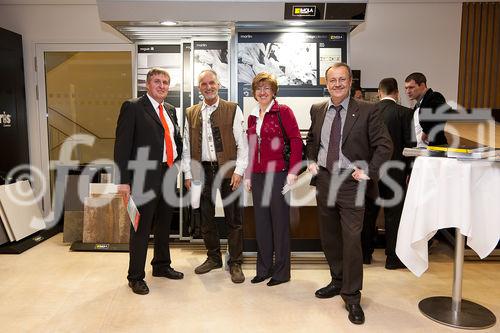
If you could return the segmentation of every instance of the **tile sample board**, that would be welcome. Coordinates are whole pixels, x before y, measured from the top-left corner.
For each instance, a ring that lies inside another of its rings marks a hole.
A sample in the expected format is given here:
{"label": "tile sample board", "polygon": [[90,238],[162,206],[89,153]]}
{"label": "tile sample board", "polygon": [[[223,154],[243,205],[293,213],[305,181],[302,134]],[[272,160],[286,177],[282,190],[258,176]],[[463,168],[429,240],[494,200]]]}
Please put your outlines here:
{"label": "tile sample board", "polygon": [[[9,238],[5,229],[3,225],[3,222],[0,222],[0,245],[2,245],[8,242],[9,242]],[[1,220],[1,216],[0,218]]]}
{"label": "tile sample board", "polygon": [[1,219],[4,230],[9,241],[11,241],[11,242],[15,241],[15,238],[10,227],[9,223],[2,205],[1,200],[0,201],[0,219]]}
{"label": "tile sample board", "polygon": [[128,216],[127,210],[121,195],[108,194],[104,194],[96,197],[91,197],[85,198],[84,207],[83,230],[83,243],[128,243],[130,232],[130,220]]}
{"label": "tile sample board", "polygon": [[3,209],[4,216],[1,216],[4,226],[8,234],[10,229],[12,236],[14,241],[20,240],[36,232],[45,228],[45,224],[43,218],[42,213],[35,199],[32,189],[28,181],[21,181],[14,183],[0,186],[0,202]]}

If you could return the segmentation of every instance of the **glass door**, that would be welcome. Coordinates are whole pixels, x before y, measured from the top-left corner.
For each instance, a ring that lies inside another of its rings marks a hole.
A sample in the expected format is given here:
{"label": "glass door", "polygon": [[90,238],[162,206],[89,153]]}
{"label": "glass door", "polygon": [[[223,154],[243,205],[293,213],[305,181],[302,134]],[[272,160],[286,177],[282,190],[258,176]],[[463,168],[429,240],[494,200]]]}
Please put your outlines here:
{"label": "glass door", "polygon": [[[44,210],[46,215],[55,213],[53,223],[57,223],[62,212],[62,204],[68,209],[84,210],[76,192],[79,176],[71,180],[71,174],[77,175],[85,165],[113,160],[113,152],[116,124],[121,104],[135,95],[135,71],[133,45],[37,45],[37,68],[39,100],[39,142],[30,142],[40,146],[39,165],[46,179],[44,202]],[[63,180],[65,193],[59,193],[61,189],[56,183],[57,172],[68,173],[68,178]]]}

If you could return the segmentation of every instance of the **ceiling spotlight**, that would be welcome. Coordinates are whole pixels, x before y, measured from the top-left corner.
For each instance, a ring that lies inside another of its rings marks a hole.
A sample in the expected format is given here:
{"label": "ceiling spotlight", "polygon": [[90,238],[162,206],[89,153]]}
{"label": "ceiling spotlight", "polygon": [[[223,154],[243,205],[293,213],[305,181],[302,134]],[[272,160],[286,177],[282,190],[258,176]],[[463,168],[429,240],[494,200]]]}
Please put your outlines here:
{"label": "ceiling spotlight", "polygon": [[173,26],[177,25],[177,22],[173,21],[164,21],[160,22],[161,25],[168,26]]}
{"label": "ceiling spotlight", "polygon": [[302,26],[306,25],[306,22],[302,21],[293,21],[289,22],[289,25],[294,26]]}

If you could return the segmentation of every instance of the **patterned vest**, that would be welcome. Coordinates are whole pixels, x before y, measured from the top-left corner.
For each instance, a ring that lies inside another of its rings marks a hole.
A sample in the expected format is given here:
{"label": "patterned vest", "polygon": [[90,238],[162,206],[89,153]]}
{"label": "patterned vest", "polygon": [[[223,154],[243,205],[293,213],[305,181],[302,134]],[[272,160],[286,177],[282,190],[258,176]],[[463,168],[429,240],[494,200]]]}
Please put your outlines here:
{"label": "patterned vest", "polygon": [[[217,161],[220,168],[229,161],[235,162],[237,155],[237,149],[233,131],[233,127],[234,119],[237,108],[237,103],[229,102],[219,98],[219,104],[217,109],[211,114],[210,119]],[[186,115],[189,127],[190,147],[191,159],[201,163],[202,143],[202,113],[201,111],[202,103],[189,107],[186,111]],[[193,166],[192,171],[194,179],[200,179],[199,171]],[[224,176],[226,178],[230,178],[235,170],[232,166]]]}

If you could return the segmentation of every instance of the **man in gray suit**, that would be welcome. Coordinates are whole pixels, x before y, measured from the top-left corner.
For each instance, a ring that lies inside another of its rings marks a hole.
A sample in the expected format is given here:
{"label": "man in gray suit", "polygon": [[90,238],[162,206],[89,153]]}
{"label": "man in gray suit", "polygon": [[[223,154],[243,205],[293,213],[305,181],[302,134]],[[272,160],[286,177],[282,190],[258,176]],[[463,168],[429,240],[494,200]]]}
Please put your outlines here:
{"label": "man in gray suit", "polygon": [[374,198],[378,195],[376,184],[380,166],[392,156],[392,142],[375,105],[355,100],[348,95],[352,84],[352,71],[346,63],[336,63],[328,68],[325,73],[327,87],[331,98],[327,101],[313,105],[310,112],[312,122],[308,133],[306,151],[309,164],[308,169],[316,177],[311,184],[317,187],[317,201],[321,243],[331,270],[332,281],[326,286],[316,291],[316,296],[320,298],[329,298],[340,294],[349,313],[348,319],[355,324],[363,324],[365,319],[360,303],[362,284],[363,266],[360,233],[363,225],[364,203],[364,193],[358,193],[358,187],[365,187],[368,195]]}

